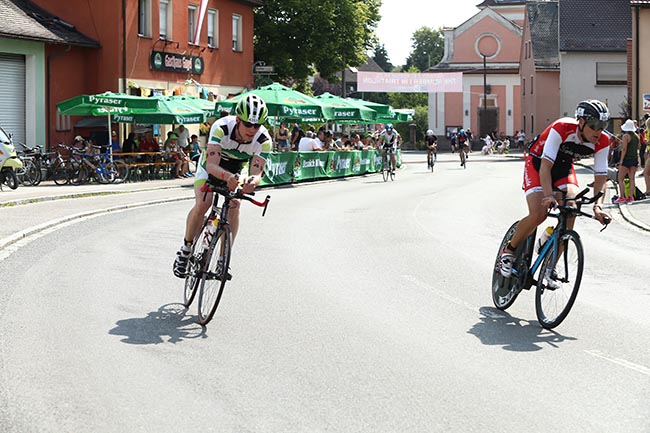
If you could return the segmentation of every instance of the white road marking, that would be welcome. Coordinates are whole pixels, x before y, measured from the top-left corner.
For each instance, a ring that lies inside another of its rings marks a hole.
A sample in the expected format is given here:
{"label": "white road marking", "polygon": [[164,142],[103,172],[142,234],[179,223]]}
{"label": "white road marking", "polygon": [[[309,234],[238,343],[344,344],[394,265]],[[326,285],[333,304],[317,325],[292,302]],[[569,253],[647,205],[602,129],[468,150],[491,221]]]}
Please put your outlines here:
{"label": "white road marking", "polygon": [[606,354],[598,350],[585,350],[585,353],[598,358],[603,359],[610,362],[641,373],[645,375],[650,376],[650,368],[642,365],[631,362],[621,358],[617,358]]}
{"label": "white road marking", "polygon": [[452,303],[463,307],[475,313],[495,319],[502,319],[508,317],[495,311],[490,311],[486,309],[481,310],[478,306],[471,304],[444,291],[436,289],[412,275],[403,275],[404,278],[412,283],[417,285],[425,289],[429,292]]}

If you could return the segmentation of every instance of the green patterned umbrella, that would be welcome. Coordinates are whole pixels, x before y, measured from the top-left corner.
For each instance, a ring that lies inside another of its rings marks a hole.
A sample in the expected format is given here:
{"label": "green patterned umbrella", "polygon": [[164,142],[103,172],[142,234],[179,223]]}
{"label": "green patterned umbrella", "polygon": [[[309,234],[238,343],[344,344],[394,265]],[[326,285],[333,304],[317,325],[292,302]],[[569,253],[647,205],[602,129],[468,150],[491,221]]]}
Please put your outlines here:
{"label": "green patterned umbrella", "polygon": [[230,112],[242,97],[249,93],[257,95],[264,100],[269,110],[269,116],[284,119],[302,121],[311,121],[320,119],[324,120],[333,117],[333,109],[323,104],[319,100],[277,83],[261,87],[217,103],[214,111],[218,112],[224,109]]}
{"label": "green patterned umbrella", "polygon": [[154,98],[150,98],[128,95],[120,93],[104,92],[106,93],[91,95],[82,95],[57,103],[58,112],[63,115],[82,116],[106,116],[110,114],[127,113],[133,109],[156,109],[158,104]]}
{"label": "green patterned umbrella", "polygon": [[330,120],[336,123],[375,123],[375,119],[377,118],[377,112],[354,100],[343,98],[329,93],[325,93],[316,97],[319,100],[323,103],[332,107],[332,117],[325,120]]}
{"label": "green patterned umbrella", "polygon": [[214,102],[190,96],[182,95],[180,96],[159,96],[151,98],[157,101],[157,106],[154,110],[146,109],[133,109],[126,113],[111,114],[112,122],[129,123],[154,124],[193,124],[205,122],[207,117],[214,117]]}

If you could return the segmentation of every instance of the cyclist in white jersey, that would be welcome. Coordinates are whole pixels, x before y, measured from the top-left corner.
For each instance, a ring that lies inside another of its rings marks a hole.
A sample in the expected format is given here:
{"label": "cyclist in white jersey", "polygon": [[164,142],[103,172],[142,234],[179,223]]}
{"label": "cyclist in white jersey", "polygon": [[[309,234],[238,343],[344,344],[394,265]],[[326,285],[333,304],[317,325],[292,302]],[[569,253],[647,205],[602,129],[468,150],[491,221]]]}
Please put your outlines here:
{"label": "cyclist in white jersey", "polygon": [[385,128],[381,133],[379,137],[378,144],[381,150],[382,159],[388,150],[391,154],[391,163],[392,171],[395,171],[396,164],[395,157],[396,151],[399,145],[400,136],[398,132],[394,130],[393,124],[387,124]]}
{"label": "cyclist in white jersey", "polygon": [[[225,185],[232,190],[236,189],[240,182],[239,175],[244,165],[249,162],[248,177],[243,180],[242,188],[244,193],[251,193],[262,179],[265,161],[260,155],[262,151],[271,149],[272,141],[266,128],[262,124],[267,120],[268,110],[264,101],[258,95],[247,95],[240,100],[236,107],[234,116],[227,116],[219,119],[212,125],[206,147],[197,165],[194,186],[195,202],[187,217],[183,244],[177,254],[173,267],[174,275],[180,278],[185,278],[193,240],[202,226],[203,217],[212,205],[213,193],[202,191],[204,184]],[[233,244],[238,230],[240,200],[231,200],[228,218],[231,227]]]}

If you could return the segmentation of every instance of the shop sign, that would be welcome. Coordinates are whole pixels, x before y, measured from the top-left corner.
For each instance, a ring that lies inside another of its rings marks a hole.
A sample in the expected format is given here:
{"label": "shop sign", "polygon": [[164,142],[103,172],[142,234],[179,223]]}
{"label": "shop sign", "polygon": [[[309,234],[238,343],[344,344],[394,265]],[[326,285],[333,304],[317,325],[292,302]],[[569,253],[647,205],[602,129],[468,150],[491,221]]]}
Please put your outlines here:
{"label": "shop sign", "polygon": [[173,53],[155,51],[151,51],[150,64],[152,70],[189,73],[196,74],[202,74],[204,69],[204,61],[202,57],[194,56],[189,56]]}

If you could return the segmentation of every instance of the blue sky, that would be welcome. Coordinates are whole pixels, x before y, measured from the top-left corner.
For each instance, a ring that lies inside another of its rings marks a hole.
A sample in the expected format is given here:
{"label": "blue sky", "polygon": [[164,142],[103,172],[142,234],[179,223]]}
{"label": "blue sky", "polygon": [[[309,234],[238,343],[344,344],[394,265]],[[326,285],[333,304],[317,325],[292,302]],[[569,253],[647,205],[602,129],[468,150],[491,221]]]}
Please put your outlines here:
{"label": "blue sky", "polygon": [[482,0],[453,0],[453,4],[448,4],[443,0],[382,0],[380,11],[382,18],[377,28],[377,33],[380,43],[384,44],[390,60],[393,65],[403,65],[411,50],[411,37],[416,30],[424,26],[436,29],[443,27],[456,27],[480,11],[476,6]]}

